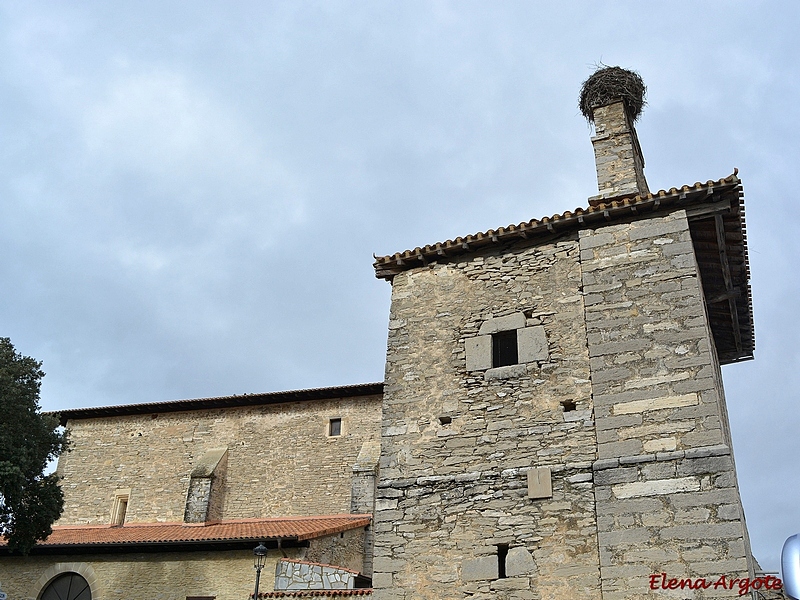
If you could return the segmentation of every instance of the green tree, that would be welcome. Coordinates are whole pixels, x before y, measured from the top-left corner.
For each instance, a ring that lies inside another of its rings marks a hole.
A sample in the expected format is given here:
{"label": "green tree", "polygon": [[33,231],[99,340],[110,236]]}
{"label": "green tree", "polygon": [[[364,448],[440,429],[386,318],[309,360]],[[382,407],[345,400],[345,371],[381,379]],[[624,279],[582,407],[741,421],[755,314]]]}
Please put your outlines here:
{"label": "green tree", "polygon": [[63,510],[63,496],[56,474],[43,475],[49,461],[57,457],[67,446],[66,433],[58,430],[58,420],[54,416],[41,414],[39,403],[41,379],[44,375],[40,362],[17,353],[9,338],[0,338],[0,535],[5,536],[10,547],[26,554],[38,540],[46,538],[52,531],[51,526]]}

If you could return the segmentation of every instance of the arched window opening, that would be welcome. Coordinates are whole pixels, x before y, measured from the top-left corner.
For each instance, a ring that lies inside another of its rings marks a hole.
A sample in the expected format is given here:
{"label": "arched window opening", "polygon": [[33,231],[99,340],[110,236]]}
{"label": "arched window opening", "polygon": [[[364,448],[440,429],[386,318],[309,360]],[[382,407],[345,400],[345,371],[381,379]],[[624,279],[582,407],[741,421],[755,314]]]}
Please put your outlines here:
{"label": "arched window opening", "polygon": [[40,596],[40,600],[92,600],[91,591],[88,582],[80,574],[69,572],[60,575],[48,583]]}

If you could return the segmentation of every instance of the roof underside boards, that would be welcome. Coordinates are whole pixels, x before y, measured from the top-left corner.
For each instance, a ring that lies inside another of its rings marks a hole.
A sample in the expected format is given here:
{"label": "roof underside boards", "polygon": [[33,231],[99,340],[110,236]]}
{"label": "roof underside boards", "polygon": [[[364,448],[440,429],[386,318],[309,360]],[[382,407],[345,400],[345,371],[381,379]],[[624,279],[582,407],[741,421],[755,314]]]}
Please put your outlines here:
{"label": "roof underside boards", "polygon": [[698,208],[697,212],[688,211],[690,230],[704,292],[706,307],[720,363],[725,364],[752,359],[755,347],[754,323],[751,298],[750,280],[742,191],[738,189],[723,195],[723,200],[717,204],[719,211],[712,206]]}
{"label": "roof underside boards", "polygon": [[640,196],[611,199],[604,203],[557,215],[484,232],[376,258],[374,265],[376,277],[389,280],[402,271],[426,266],[459,256],[492,249],[503,251],[516,245],[544,243],[579,230],[638,220],[682,209],[686,210],[698,263],[712,331],[720,362],[724,364],[753,358],[754,334],[742,186],[736,171],[731,176],[717,181],[710,181]]}
{"label": "roof underside boards", "polygon": [[255,394],[247,394],[231,396],[124,405],[63,410],[58,413],[61,425],[65,425],[69,419],[79,419],[186,411],[275,404],[293,402],[379,395],[383,393],[383,382],[353,385]]}
{"label": "roof underside boards", "polygon": [[[283,539],[302,541],[340,533],[349,530],[368,526],[371,522],[371,515],[359,514],[343,514],[320,516],[233,520],[195,524],[175,523],[133,523],[120,526],[98,526],[94,525],[72,526],[55,526],[51,535],[45,540],[38,543],[34,548],[62,547],[66,550],[80,546],[105,547],[121,545],[183,544],[199,542],[261,541]],[[0,538],[0,547],[6,546],[6,541]]]}

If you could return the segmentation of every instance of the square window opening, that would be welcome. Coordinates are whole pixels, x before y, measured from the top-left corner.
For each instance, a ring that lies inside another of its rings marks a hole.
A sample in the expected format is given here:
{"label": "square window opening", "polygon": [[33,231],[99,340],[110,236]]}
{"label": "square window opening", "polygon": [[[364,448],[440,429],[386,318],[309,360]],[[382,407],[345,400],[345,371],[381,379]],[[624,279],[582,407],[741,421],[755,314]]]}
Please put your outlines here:
{"label": "square window opening", "polygon": [[328,425],[328,433],[329,437],[334,437],[341,436],[342,430],[342,418],[330,418]]}
{"label": "square window opening", "polygon": [[563,408],[563,412],[570,412],[576,410],[577,406],[575,402],[570,400],[566,400],[561,402],[562,408]]}
{"label": "square window opening", "polygon": [[517,330],[509,330],[496,333],[492,335],[492,346],[493,368],[518,364]]}

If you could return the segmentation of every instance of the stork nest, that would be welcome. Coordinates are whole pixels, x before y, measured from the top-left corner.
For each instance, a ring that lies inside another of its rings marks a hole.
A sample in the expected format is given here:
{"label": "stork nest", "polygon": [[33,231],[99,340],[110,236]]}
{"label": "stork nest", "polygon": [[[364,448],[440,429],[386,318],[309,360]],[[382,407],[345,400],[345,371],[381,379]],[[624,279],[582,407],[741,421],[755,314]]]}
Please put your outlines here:
{"label": "stork nest", "polygon": [[630,118],[635,122],[641,114],[645,103],[646,87],[640,75],[634,71],[615,66],[599,68],[582,84],[579,102],[579,108],[584,117],[593,124],[593,109],[617,101],[622,100]]}

